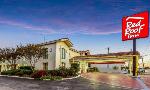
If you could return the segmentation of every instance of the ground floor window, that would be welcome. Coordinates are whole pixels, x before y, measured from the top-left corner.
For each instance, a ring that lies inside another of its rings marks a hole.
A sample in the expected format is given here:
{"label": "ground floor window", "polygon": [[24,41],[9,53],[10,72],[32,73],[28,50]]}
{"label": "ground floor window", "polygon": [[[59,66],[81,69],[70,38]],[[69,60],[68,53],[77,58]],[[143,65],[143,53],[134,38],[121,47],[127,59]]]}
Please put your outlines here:
{"label": "ground floor window", "polygon": [[16,69],[17,68],[17,64],[12,64],[11,67],[11,69]]}
{"label": "ground floor window", "polygon": [[43,64],[43,70],[48,70],[48,62],[44,63]]}
{"label": "ground floor window", "polygon": [[65,67],[66,67],[66,63],[62,62],[61,64],[63,65],[60,66]]}
{"label": "ground floor window", "polygon": [[92,64],[88,63],[88,67],[91,67],[91,65]]}

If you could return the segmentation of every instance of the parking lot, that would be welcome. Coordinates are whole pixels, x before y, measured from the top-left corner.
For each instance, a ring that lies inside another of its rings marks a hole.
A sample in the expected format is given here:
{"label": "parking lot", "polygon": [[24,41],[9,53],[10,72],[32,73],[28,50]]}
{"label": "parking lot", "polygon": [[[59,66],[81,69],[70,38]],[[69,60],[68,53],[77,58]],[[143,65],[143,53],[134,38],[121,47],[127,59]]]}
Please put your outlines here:
{"label": "parking lot", "polygon": [[80,77],[75,79],[59,81],[43,81],[37,80],[23,79],[12,77],[0,76],[0,90],[133,90],[132,88],[128,89],[124,87],[120,87],[109,84],[102,83],[93,81],[94,80],[90,80]]}

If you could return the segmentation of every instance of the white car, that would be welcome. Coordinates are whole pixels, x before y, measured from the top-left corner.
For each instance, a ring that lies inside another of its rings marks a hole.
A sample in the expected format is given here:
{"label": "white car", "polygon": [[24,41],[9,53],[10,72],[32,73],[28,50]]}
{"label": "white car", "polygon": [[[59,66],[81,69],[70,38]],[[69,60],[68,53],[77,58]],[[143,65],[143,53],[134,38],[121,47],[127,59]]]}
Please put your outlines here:
{"label": "white car", "polygon": [[122,73],[124,74],[128,74],[128,71],[127,70],[123,70]]}

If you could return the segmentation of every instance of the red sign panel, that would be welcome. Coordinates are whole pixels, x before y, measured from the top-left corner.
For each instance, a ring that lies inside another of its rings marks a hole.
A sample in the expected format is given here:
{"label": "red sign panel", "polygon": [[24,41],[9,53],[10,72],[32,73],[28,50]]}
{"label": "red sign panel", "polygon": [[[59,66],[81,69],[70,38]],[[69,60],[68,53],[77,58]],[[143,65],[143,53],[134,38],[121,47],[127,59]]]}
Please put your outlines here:
{"label": "red sign panel", "polygon": [[145,38],[149,36],[149,15],[148,11],[144,11],[146,12],[143,12],[129,16],[123,17],[122,22],[122,41],[130,40],[135,39],[141,38]]}

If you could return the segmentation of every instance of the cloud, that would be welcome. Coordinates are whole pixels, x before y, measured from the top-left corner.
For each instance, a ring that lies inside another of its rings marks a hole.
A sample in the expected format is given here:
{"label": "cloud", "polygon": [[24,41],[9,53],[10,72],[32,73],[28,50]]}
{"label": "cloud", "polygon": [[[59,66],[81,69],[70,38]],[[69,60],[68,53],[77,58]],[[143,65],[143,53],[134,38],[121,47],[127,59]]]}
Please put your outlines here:
{"label": "cloud", "polygon": [[114,24],[109,23],[103,24],[98,24],[100,23],[97,24],[90,22],[91,23],[87,22],[74,23],[59,19],[55,19],[50,22],[54,24],[53,28],[49,26],[39,26],[41,25],[35,26],[30,24],[22,23],[24,22],[19,22],[12,20],[4,19],[0,18],[0,23],[3,24],[24,28],[25,30],[29,30],[34,31],[41,34],[77,34],[75,33],[79,34],[98,35],[102,35],[100,34],[105,35],[107,34],[118,33],[122,31],[118,29],[121,28],[117,26],[120,24],[116,23],[112,23]]}
{"label": "cloud", "polygon": [[43,27],[35,26],[27,24],[24,23],[11,20],[3,19],[0,18],[0,23],[3,24],[10,25],[11,26],[15,26],[19,27],[24,28],[27,30],[37,31],[40,32],[44,32],[42,31],[50,33],[55,33],[54,30],[48,27]]}

